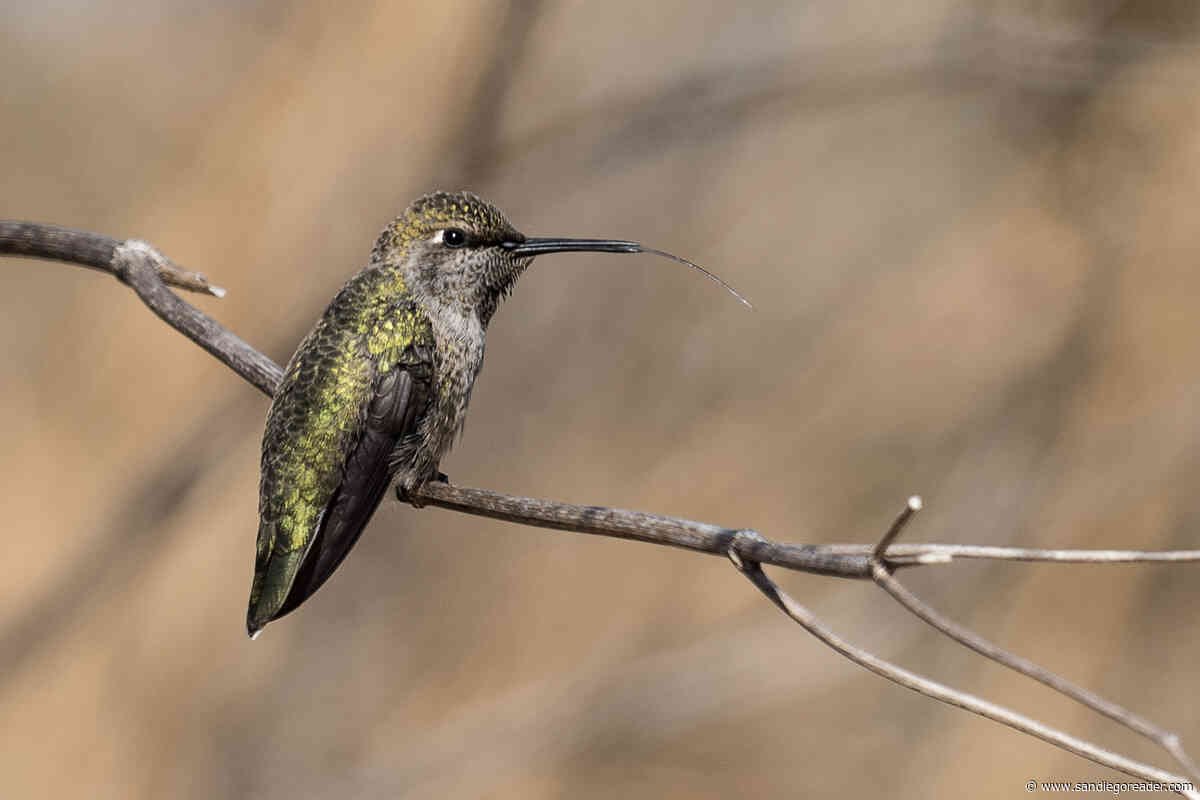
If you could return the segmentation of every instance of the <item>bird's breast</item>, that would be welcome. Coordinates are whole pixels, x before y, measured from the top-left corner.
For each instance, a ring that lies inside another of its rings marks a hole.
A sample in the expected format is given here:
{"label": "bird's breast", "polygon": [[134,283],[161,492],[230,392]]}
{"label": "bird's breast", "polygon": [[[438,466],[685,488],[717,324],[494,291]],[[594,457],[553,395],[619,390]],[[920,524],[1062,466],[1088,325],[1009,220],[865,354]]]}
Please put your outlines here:
{"label": "bird's breast", "polygon": [[429,316],[436,345],[436,356],[434,425],[430,431],[438,441],[432,443],[439,458],[448,450],[455,436],[461,431],[474,382],[481,368],[484,353],[485,329],[474,309],[451,307],[434,308]]}

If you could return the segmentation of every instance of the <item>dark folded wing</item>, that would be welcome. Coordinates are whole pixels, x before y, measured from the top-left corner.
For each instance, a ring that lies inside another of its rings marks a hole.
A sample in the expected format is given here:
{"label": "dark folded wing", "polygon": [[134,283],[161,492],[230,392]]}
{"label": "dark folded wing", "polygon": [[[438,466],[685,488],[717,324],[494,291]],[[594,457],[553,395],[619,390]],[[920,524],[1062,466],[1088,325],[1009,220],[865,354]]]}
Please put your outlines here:
{"label": "dark folded wing", "polygon": [[416,378],[401,365],[378,377],[361,436],[345,462],[343,479],[331,498],[319,522],[314,540],[304,557],[283,605],[273,618],[281,617],[298,607],[322,585],[337,568],[355,544],[383,497],[390,482],[389,458],[399,438],[416,430],[417,421],[428,400],[428,383]]}

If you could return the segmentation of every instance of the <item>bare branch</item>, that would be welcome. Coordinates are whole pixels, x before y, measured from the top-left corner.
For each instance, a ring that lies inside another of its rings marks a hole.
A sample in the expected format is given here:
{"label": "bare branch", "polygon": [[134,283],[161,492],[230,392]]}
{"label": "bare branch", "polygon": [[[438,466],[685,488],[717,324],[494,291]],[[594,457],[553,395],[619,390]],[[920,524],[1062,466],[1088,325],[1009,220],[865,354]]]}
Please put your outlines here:
{"label": "bare branch", "polygon": [[[89,267],[120,276],[116,263],[116,252],[124,243],[106,236],[43,224],[0,220],[0,251],[7,254],[52,259]],[[168,285],[190,291],[210,294],[216,297],[224,297],[226,289],[210,284],[204,274],[183,270],[161,256],[156,264],[159,277]]]}
{"label": "bare branch", "polygon": [[430,482],[412,493],[425,503],[456,511],[534,526],[573,532],[607,536],[675,547],[725,557],[731,547],[737,547],[739,554],[748,559],[802,571],[838,577],[870,578],[869,560],[864,556],[831,555],[820,546],[787,544],[771,541],[760,536],[735,539],[736,529],[678,518],[605,507],[577,505],[510,495],[438,482]]}
{"label": "bare branch", "polygon": [[[886,561],[891,567],[945,564],[955,559],[976,559],[1033,562],[1088,564],[1146,563],[1175,563],[1200,561],[1200,550],[1170,550],[1166,551],[1049,549],[950,544],[910,544],[888,546]],[[820,547],[825,554],[870,556],[875,551],[875,545],[845,544],[829,544]]]}
{"label": "bare branch", "polygon": [[137,240],[118,241],[101,235],[30,222],[0,221],[0,254],[36,257],[63,261],[107,272],[131,287],[154,313],[269,396],[273,395],[283,372],[274,362],[208,316],[181,299],[167,288],[167,284],[223,297],[224,290],[210,285],[202,274],[182,270],[147,243]]}
{"label": "bare branch", "polygon": [[910,499],[893,525],[877,545],[871,558],[872,580],[910,612],[943,634],[985,657],[1039,682],[1160,745],[1195,779],[1200,780],[1200,773],[1195,762],[1183,748],[1179,736],[1027,659],[1006,650],[950,619],[922,601],[892,575],[885,562],[889,555],[889,547],[921,505],[919,498]]}
{"label": "bare branch", "polygon": [[[412,493],[427,505],[538,527],[641,541],[716,555],[726,555],[736,529],[667,516],[605,507],[575,505],[432,482]],[[1200,550],[1166,551],[1058,550],[943,544],[889,545],[884,561],[891,568],[951,563],[956,558],[1059,563],[1143,563],[1200,561]],[[874,577],[869,561],[879,545],[842,544],[802,545],[777,542],[762,537],[736,541],[741,556],[765,564],[830,576],[861,579]],[[905,524],[922,502],[914,496],[892,527]]]}
{"label": "bare branch", "polygon": [[[922,695],[974,713],[1028,734],[1099,764],[1148,781],[1166,785],[1190,785],[1186,778],[1125,757],[998,705],[923,677],[885,661],[838,637],[805,607],[797,603],[771,580],[757,563],[743,560],[732,547],[729,556],[734,565],[769,599],[787,615],[811,634],[843,656],[876,674]],[[1189,798],[1200,798],[1200,794],[1193,789],[1177,789],[1177,793]]]}
{"label": "bare branch", "polygon": [[[892,545],[921,502],[914,496],[878,545],[794,545],[769,541],[755,532],[647,513],[524,498],[433,482],[413,493],[426,503],[453,510],[535,526],[642,541],[727,557],[781,610],[834,650],[881,676],[924,695],[992,719],[1113,769],[1163,784],[1185,783],[1183,778],[1121,756],[989,702],[908,672],[844,641],[782,591],[761,570],[764,563],[825,575],[875,580],[921,618],[980,653],[1036,679],[1157,741],[1193,772],[1196,767],[1179,745],[1178,738],[1133,714],[983,640],[925,606],[890,576],[890,567],[943,563],[959,558],[1086,563],[1200,561],[1200,550],[1171,552],[1047,550],[951,545]],[[279,366],[228,330],[171,292],[167,284],[222,297],[224,291],[209,284],[203,275],[182,270],[147,243],[137,240],[118,241],[105,236],[34,223],[0,221],[0,254],[54,259],[108,272],[131,287],[153,312],[270,397],[283,375]],[[1192,789],[1179,789],[1181,795],[1200,798]]]}

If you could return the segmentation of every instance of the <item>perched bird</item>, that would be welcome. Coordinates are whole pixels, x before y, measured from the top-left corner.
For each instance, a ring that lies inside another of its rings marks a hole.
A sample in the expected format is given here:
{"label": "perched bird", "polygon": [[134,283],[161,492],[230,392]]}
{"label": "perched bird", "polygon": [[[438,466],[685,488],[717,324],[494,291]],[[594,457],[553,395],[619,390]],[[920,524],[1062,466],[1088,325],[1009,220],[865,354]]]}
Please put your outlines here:
{"label": "perched bird", "polygon": [[497,306],[535,256],[566,251],[645,252],[668,257],[696,267],[745,301],[716,276],[676,256],[618,240],[527,238],[515,229],[498,209],[469,193],[438,193],[419,198],[380,234],[365,268],[345,284],[291,358],[269,410],[262,448],[258,536],[255,569],[247,617],[247,631],[254,638],[267,623],[296,609],[326,581],[353,547],[392,481],[405,496],[427,481],[441,477],[437,467],[463,426],[472,388],[482,363],[486,328]]}

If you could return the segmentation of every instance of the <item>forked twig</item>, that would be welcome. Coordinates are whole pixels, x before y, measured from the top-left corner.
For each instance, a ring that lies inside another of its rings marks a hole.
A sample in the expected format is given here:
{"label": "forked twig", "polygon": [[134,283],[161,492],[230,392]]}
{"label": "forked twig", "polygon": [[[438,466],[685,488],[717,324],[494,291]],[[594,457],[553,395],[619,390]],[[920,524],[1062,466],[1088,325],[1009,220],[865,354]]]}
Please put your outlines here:
{"label": "forked twig", "polygon": [[1178,735],[1164,729],[1127,709],[1088,690],[1027,659],[1006,650],[950,619],[925,603],[893,576],[887,565],[889,548],[922,505],[919,497],[913,496],[891,527],[876,546],[871,558],[872,580],[905,608],[943,634],[985,657],[1039,682],[1160,745],[1195,779],[1200,780],[1200,769],[1183,748]]}
{"label": "forked twig", "polygon": [[998,705],[923,677],[881,659],[839,637],[822,623],[806,608],[795,601],[769,578],[757,562],[743,560],[732,547],[728,556],[736,568],[782,611],[811,634],[846,658],[880,676],[920,694],[979,715],[1033,736],[1091,761],[1150,782],[1172,787],[1175,792],[1189,798],[1200,798],[1199,794],[1186,778],[1125,757]]}

